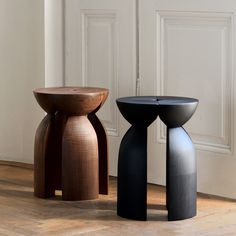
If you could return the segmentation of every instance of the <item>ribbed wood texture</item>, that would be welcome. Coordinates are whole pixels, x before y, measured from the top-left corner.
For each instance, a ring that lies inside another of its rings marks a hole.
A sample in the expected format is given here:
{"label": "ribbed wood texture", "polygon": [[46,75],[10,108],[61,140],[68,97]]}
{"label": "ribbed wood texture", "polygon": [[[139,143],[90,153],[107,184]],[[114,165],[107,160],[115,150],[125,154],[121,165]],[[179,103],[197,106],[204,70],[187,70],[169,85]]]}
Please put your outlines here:
{"label": "ribbed wood texture", "polygon": [[63,138],[62,151],[62,188],[63,190],[62,195],[64,200],[86,200],[98,198],[98,146],[96,133],[93,127],[86,116],[73,116],[68,118],[64,132]]}
{"label": "ribbed wood texture", "polygon": [[90,113],[88,116],[88,118],[93,126],[95,130],[97,137],[98,141],[99,169],[99,193],[102,194],[108,194],[108,175],[109,175],[108,171],[109,167],[108,156],[108,151],[107,138],[106,134],[105,129],[102,124],[98,118],[95,113]]}
{"label": "ribbed wood texture", "polygon": [[97,198],[99,193],[104,194],[108,194],[108,162],[107,139],[105,130],[95,113],[99,110],[105,101],[108,95],[108,90],[102,88],[80,87],[59,87],[55,88],[47,88],[35,89],[34,94],[40,106],[48,113],[39,126],[36,132],[35,141],[34,164],[35,162],[34,185],[34,195],[41,198],[47,198],[55,195],[55,190],[62,190],[62,194],[63,200],[88,200]]}

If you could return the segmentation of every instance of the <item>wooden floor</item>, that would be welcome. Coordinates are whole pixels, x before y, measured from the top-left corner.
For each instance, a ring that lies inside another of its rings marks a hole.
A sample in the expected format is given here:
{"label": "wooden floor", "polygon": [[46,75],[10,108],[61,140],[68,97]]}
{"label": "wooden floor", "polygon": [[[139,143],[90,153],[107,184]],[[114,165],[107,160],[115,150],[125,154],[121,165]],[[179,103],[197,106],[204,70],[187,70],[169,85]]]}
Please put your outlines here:
{"label": "wooden floor", "polygon": [[152,185],[148,185],[148,221],[142,222],[123,219],[116,215],[116,178],[110,180],[110,196],[100,196],[99,200],[76,202],[62,202],[58,191],[58,196],[52,199],[38,199],[33,196],[33,171],[29,169],[0,165],[0,235],[66,235],[93,235],[110,236],[115,235],[128,236],[149,235],[172,236],[192,236],[190,235],[201,236],[236,235],[236,202],[202,195],[198,196],[198,215],[194,218],[182,221],[167,222],[167,212],[165,208],[165,188]]}

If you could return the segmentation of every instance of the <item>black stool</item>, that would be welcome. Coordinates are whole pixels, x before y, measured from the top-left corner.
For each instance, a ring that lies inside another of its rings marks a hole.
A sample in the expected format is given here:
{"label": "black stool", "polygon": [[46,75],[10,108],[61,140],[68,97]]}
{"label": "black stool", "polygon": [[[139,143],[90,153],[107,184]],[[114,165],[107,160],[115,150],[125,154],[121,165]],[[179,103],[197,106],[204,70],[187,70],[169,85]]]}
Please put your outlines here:
{"label": "black stool", "polygon": [[167,126],[167,143],[166,152],[167,150],[166,180],[167,190],[166,203],[168,211],[168,220],[180,220],[192,217],[196,215],[196,169],[195,150],[190,137],[181,126],[188,121],[196,110],[198,103],[197,99],[181,97],[157,96],[140,96],[138,97],[127,97],[117,99],[117,104],[121,113],[124,117],[132,126],[124,136],[120,145],[118,164],[118,189],[117,214],[121,217],[138,220],[146,220],[147,216],[147,128],[159,115],[161,119]]}

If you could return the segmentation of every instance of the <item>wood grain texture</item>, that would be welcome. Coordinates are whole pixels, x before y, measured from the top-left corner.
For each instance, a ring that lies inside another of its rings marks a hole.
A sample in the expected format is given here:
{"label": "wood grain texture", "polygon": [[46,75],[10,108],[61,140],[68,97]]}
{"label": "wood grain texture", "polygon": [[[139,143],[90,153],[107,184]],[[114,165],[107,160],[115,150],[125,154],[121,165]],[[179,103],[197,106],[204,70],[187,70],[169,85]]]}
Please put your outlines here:
{"label": "wood grain texture", "polygon": [[0,165],[11,166],[15,167],[19,167],[33,170],[34,168],[34,164],[20,162],[12,161],[4,160],[0,160]]}
{"label": "wood grain texture", "polygon": [[54,88],[41,88],[34,90],[34,94],[36,99],[41,107],[48,113],[53,113],[56,111],[60,111],[66,114],[71,115],[84,115],[96,110],[99,107],[105,102],[104,98],[108,95],[108,90],[104,88],[80,87],[56,87]]}
{"label": "wood grain texture", "polygon": [[[37,130],[35,140],[35,196],[45,198],[53,196],[56,190],[62,190],[63,200],[86,200],[93,199],[98,197],[98,188],[102,194],[108,194],[108,162],[106,133],[101,123],[95,114],[104,103],[108,95],[108,90],[102,88],[80,87],[57,87],[55,88],[42,88],[34,90],[34,94],[39,104],[48,114],[43,120]],[[87,117],[88,113],[92,113],[90,122]],[[98,143],[99,145],[99,166],[98,163]]]}
{"label": "wood grain texture", "polygon": [[98,142],[99,170],[99,193],[102,194],[108,194],[108,185],[109,173],[108,152],[107,137],[106,132],[102,124],[98,118],[95,113],[90,113],[88,116],[88,118],[93,126],[97,136]]}
{"label": "wood grain texture", "polygon": [[97,236],[119,236],[123,235],[136,236],[194,236],[198,235],[209,236],[232,236],[236,235],[236,226],[235,222],[236,216],[236,201],[230,200],[199,194],[197,199],[198,213],[196,217],[187,220],[170,222],[167,221],[167,211],[165,208],[165,188],[160,186],[152,185],[148,185],[148,221],[141,221],[125,220],[116,215],[116,178],[111,178],[109,195],[100,195],[99,199],[87,201],[77,201],[71,202],[65,201],[61,201],[61,192],[56,191],[56,196],[47,200],[33,197],[33,170],[10,166],[0,165],[0,207],[1,211],[0,218],[0,235],[7,236],[59,235],[60,236],[70,235]]}
{"label": "wood grain texture", "polygon": [[48,154],[49,154],[49,138],[51,130],[51,121],[52,117],[48,114],[42,121],[39,126],[36,132],[35,138],[34,153],[34,164],[35,172],[34,179],[35,179],[34,183],[34,187],[35,191],[34,192],[35,196],[44,198],[53,196],[54,194],[54,190],[50,183],[51,181],[51,173],[47,171],[47,165],[52,166],[53,166],[52,160]]}
{"label": "wood grain texture", "polygon": [[86,200],[98,198],[98,146],[96,133],[93,127],[86,116],[72,116],[68,118],[63,135],[62,148],[62,195],[64,200]]}
{"label": "wood grain texture", "polygon": [[46,115],[42,122],[40,124],[36,132],[35,140],[34,157],[34,168],[35,166],[34,178],[35,196],[45,198],[53,196],[56,190],[61,190],[61,178],[62,144],[62,135],[67,117],[62,114],[58,113],[54,115]]}
{"label": "wood grain texture", "polygon": [[108,185],[109,177],[109,165],[108,146],[107,137],[105,129],[103,125],[96,115],[96,113],[102,106],[106,100],[108,96],[109,92],[108,90],[104,90],[102,91],[101,92],[101,104],[94,111],[89,114],[88,113],[88,118],[93,126],[97,136],[98,141],[98,145],[99,165],[99,193],[102,194],[108,194],[109,190],[109,183]]}

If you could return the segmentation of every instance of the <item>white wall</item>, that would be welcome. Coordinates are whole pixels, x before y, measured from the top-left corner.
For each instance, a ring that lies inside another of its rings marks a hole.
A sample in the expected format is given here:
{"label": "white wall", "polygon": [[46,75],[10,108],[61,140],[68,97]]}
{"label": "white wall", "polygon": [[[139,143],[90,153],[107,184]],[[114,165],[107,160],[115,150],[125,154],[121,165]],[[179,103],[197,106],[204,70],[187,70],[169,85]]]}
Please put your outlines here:
{"label": "white wall", "polygon": [[63,76],[64,78],[64,72],[63,70],[64,66],[63,45],[64,41],[63,32],[64,25],[63,24],[63,18],[64,14],[63,13],[64,9],[63,0],[45,0],[45,86],[47,87],[58,86],[62,86],[64,83]]}
{"label": "white wall", "polygon": [[33,163],[33,153],[34,135],[36,128],[42,117],[43,113],[33,97],[32,90],[37,87],[44,87],[44,81],[44,0],[39,0],[35,1],[29,0],[0,0],[0,159],[3,160]]}

